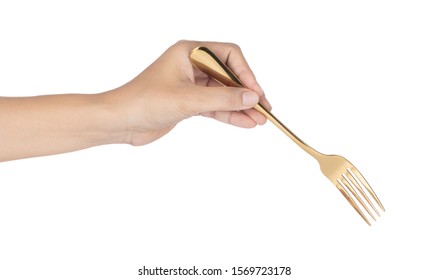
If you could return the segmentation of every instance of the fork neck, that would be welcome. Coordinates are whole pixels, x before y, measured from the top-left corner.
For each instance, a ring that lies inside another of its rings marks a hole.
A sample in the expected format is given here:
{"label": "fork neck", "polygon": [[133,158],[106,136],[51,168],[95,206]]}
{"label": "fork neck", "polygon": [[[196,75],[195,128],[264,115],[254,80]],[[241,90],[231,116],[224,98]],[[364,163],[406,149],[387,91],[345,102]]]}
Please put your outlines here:
{"label": "fork neck", "polygon": [[261,113],[285,134],[300,147],[311,156],[314,158],[319,161],[323,155],[321,153],[317,151],[307,144],[296,135],[289,129],[279,120],[269,111],[267,110],[263,104],[259,103],[254,107],[254,108]]}

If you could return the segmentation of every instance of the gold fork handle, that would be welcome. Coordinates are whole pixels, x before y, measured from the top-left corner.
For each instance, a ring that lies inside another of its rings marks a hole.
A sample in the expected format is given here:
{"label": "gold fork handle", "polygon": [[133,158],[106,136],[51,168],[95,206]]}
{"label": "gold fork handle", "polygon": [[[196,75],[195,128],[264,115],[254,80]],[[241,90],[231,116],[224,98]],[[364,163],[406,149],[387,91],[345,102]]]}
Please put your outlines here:
{"label": "gold fork handle", "polygon": [[[206,47],[200,46],[191,51],[190,58],[191,63],[196,67],[225,86],[238,87],[245,87],[243,83],[239,79],[218,57]],[[305,151],[318,160],[321,154],[308,145],[297,136],[290,130],[267,109],[264,105],[259,102],[254,108],[263,115],[290,138]]]}

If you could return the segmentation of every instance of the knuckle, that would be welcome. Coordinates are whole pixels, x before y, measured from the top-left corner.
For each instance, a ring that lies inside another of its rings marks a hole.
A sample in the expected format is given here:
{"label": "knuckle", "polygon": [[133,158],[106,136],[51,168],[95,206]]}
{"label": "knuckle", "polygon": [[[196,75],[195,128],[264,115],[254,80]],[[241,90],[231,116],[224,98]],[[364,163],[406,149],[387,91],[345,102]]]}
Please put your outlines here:
{"label": "knuckle", "polygon": [[221,101],[222,105],[226,108],[238,108],[241,106],[240,95],[241,94],[235,93],[225,92],[225,93],[221,95]]}
{"label": "knuckle", "polygon": [[240,50],[240,46],[238,44],[234,43],[226,43],[228,44],[230,48],[237,50]]}
{"label": "knuckle", "polygon": [[185,39],[180,39],[182,40],[179,40],[174,44],[178,46],[188,45],[194,41],[190,41]]}
{"label": "knuckle", "polygon": [[180,40],[176,42],[172,47],[176,49],[180,49],[185,47],[185,46],[189,44],[189,42],[185,40]]}
{"label": "knuckle", "polygon": [[177,41],[172,47],[176,49],[182,50],[184,51],[188,51],[200,45],[202,43],[198,41],[194,41],[182,39],[182,40]]}

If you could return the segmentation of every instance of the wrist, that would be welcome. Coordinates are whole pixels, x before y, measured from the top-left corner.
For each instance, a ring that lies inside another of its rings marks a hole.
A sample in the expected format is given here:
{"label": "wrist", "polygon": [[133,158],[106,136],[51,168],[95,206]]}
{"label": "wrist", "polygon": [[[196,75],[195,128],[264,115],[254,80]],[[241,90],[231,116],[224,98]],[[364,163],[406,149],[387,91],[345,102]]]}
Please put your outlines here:
{"label": "wrist", "polygon": [[123,118],[124,118],[120,111],[120,103],[115,96],[112,91],[102,93],[93,95],[96,113],[94,117],[95,126],[98,128],[98,140],[100,143],[100,145],[107,144],[120,144],[127,143],[127,129],[126,123]]}

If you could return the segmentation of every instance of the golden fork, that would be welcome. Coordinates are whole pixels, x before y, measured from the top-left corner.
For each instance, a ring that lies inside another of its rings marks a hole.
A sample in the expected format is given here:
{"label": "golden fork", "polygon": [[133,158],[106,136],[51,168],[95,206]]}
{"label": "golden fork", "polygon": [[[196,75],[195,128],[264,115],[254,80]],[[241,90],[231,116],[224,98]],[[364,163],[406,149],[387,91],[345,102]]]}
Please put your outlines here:
{"label": "golden fork", "polygon": [[[374,212],[380,217],[380,213],[373,202],[375,202],[382,211],[386,211],[373,190],[356,167],[343,157],[338,155],[325,155],[313,149],[298,137],[282,123],[269,111],[265,108],[263,104],[259,103],[254,108],[261,113],[306,152],[318,161],[322,172],[338,189],[368,225],[371,225],[366,215],[370,215],[375,222]],[[202,46],[194,49],[190,55],[190,62],[196,67],[225,86],[240,87],[244,87],[244,85],[232,71],[217,57],[207,48]]]}

